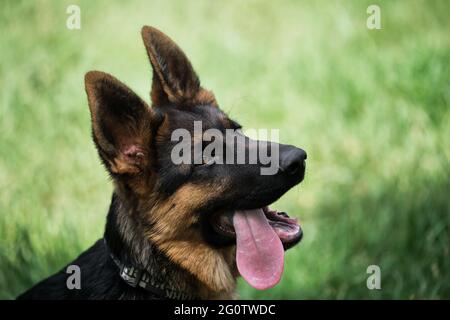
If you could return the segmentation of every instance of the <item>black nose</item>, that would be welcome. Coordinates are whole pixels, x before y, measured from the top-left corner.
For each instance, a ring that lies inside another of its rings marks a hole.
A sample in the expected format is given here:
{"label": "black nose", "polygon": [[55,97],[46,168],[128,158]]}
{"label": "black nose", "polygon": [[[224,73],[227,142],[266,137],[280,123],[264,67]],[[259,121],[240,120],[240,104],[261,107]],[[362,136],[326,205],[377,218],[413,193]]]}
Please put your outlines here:
{"label": "black nose", "polygon": [[280,154],[280,167],[281,171],[291,175],[295,175],[301,173],[303,174],[306,166],[305,160],[307,159],[307,154],[304,150],[294,147],[290,146],[289,148]]}

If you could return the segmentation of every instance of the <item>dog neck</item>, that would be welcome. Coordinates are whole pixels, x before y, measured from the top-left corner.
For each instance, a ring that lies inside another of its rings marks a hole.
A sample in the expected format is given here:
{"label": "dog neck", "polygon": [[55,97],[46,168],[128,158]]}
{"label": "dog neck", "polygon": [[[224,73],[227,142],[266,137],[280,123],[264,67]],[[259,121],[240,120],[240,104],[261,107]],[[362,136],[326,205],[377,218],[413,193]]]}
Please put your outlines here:
{"label": "dog neck", "polygon": [[165,288],[166,292],[170,292],[175,294],[166,295],[162,298],[169,298],[178,296],[205,299],[234,298],[234,292],[216,292],[203,284],[196,276],[179,265],[176,259],[169,259],[165,253],[148,238],[148,230],[152,228],[151,224],[143,219],[136,208],[131,206],[122,199],[114,192],[112,199],[107,220],[104,237],[112,256],[124,266],[129,266],[142,271],[151,276],[151,280],[156,288]]}

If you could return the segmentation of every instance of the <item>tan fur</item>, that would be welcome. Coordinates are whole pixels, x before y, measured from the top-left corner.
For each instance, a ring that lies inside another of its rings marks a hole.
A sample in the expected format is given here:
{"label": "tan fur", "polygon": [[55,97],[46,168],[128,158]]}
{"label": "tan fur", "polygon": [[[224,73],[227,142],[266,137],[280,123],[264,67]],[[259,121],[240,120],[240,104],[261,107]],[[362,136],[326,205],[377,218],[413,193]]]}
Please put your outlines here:
{"label": "tan fur", "polygon": [[207,200],[219,195],[223,190],[216,188],[188,184],[179,189],[169,200],[159,205],[149,212],[149,219],[154,223],[154,227],[148,236],[168,257],[195,276],[205,287],[201,290],[203,297],[209,299],[213,297],[232,298],[235,287],[235,276],[234,272],[235,258],[235,246],[220,250],[213,248],[204,242],[196,224],[198,219],[195,213],[196,208]]}
{"label": "tan fur", "polygon": [[[150,134],[151,121],[154,116],[152,111],[145,102],[137,97],[134,92],[116,78],[106,73],[97,71],[89,71],[85,77],[85,87],[88,98],[88,102],[91,114],[92,128],[101,157],[109,164],[111,172],[120,174],[125,173],[137,174],[150,165],[148,154],[149,152],[148,147],[152,138]],[[120,91],[128,95],[136,97],[143,113],[138,122],[131,121],[121,126],[119,121],[113,117],[108,117],[102,116],[105,112],[99,96],[104,89]],[[109,140],[108,142],[99,124],[101,119],[107,127],[111,127],[115,137],[120,137],[114,146]],[[130,151],[130,147],[134,148]]]}
{"label": "tan fur", "polygon": [[202,88],[200,90],[195,97],[193,103],[195,105],[206,105],[217,106],[217,103],[214,95],[213,92]]}
{"label": "tan fur", "polygon": [[[206,299],[226,299],[235,298],[236,277],[235,246],[218,249],[211,246],[203,239],[199,225],[198,209],[206,203],[223,195],[228,185],[227,181],[217,181],[212,185],[184,184],[172,195],[167,198],[160,199],[154,187],[158,179],[152,167],[155,143],[164,143],[170,133],[170,116],[165,115],[163,122],[155,126],[155,112],[127,87],[115,78],[105,73],[94,71],[86,74],[85,82],[92,119],[93,135],[98,151],[111,173],[115,174],[114,180],[116,192],[124,206],[125,219],[131,217],[145,228],[143,232],[167,257],[187,271],[183,273],[184,286],[197,289],[199,297]],[[152,106],[162,106],[174,104],[185,108],[205,105],[218,106],[213,93],[201,87],[200,82],[188,59],[178,46],[167,36],[158,30],[151,27],[144,27],[141,32],[153,70],[153,78],[151,96]],[[118,102],[124,99],[132,105],[127,107],[139,107],[136,116],[131,119],[125,117],[118,119],[113,111],[105,116],[102,95],[105,91],[114,98],[119,91]],[[102,126],[107,127],[109,135],[105,135]],[[105,136],[113,136],[114,142],[108,140]],[[152,125],[157,130],[153,137]],[[178,168],[183,170],[183,164]],[[197,140],[202,137],[193,137]]]}
{"label": "tan fur", "polygon": [[[154,105],[163,105],[168,102],[180,105],[188,106],[203,105],[217,105],[214,95],[211,91],[205,89],[200,86],[200,82],[189,60],[175,42],[162,32],[150,26],[143,26],[141,33],[148,56],[153,68],[154,74],[151,95],[152,101]],[[177,57],[177,64],[184,64],[188,72],[192,77],[188,78],[183,88],[176,78],[170,75],[172,69],[177,69],[178,65],[173,65],[165,59],[170,56]],[[159,81],[154,81],[156,76]],[[164,94],[160,94],[163,90]]]}

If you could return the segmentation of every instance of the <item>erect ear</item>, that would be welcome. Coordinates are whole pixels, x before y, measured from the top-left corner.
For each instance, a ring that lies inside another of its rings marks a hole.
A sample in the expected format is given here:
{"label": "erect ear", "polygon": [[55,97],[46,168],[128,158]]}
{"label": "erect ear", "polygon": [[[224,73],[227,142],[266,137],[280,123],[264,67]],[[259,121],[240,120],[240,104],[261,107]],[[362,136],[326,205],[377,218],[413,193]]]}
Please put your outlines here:
{"label": "erect ear", "polygon": [[211,92],[201,88],[199,79],[192,66],[189,60],[181,49],[166,35],[160,31],[152,27],[144,26],[141,31],[142,36],[153,70],[153,79],[151,93],[152,105],[159,106],[170,104],[186,105],[205,104],[215,104],[215,100],[214,96]]}
{"label": "erect ear", "polygon": [[90,71],[85,76],[85,85],[91,116],[93,137],[101,158],[111,173],[120,174],[127,173],[132,174],[141,172],[150,166],[151,123],[152,125],[153,111],[135,93],[111,75],[97,71]]}

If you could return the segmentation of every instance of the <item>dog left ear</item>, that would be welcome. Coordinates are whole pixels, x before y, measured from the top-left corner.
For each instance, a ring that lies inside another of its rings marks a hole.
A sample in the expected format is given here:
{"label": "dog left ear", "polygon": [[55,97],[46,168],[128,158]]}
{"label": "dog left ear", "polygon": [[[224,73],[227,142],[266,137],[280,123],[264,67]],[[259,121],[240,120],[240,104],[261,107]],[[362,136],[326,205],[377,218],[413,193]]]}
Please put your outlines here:
{"label": "dog left ear", "polygon": [[200,85],[200,81],[189,60],[177,44],[166,35],[153,27],[145,26],[140,30],[153,70],[153,77],[151,95],[152,102],[154,106],[160,106],[173,104],[185,106],[203,104],[215,104],[215,100],[214,96],[210,91],[203,89]]}
{"label": "dog left ear", "polygon": [[132,174],[141,172],[149,167],[150,159],[151,127],[153,112],[133,91],[109,74],[92,70],[85,75],[85,85],[91,114],[93,138],[101,158],[110,172],[114,174]]}

